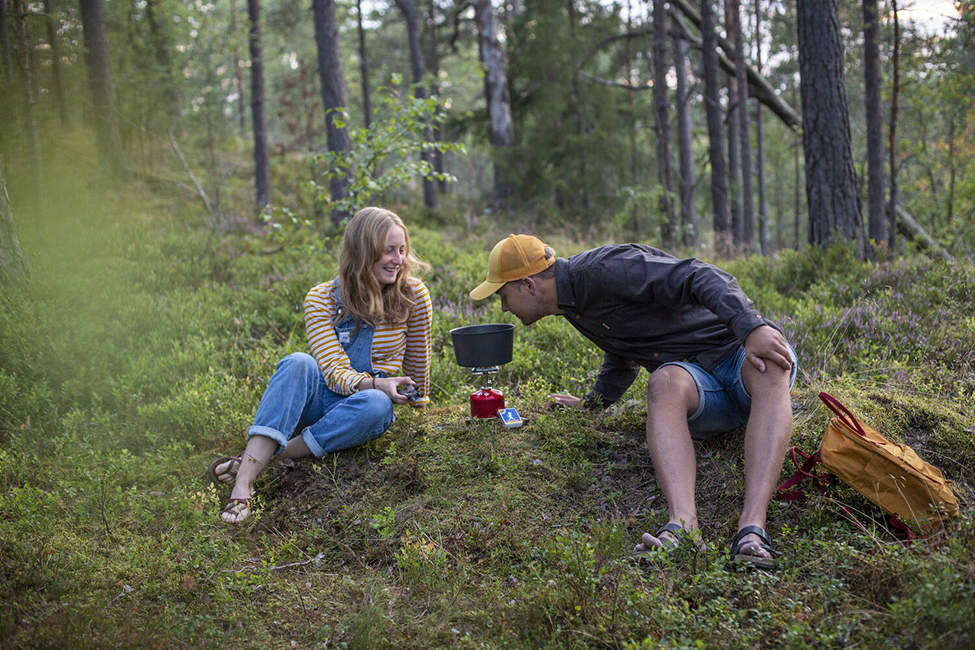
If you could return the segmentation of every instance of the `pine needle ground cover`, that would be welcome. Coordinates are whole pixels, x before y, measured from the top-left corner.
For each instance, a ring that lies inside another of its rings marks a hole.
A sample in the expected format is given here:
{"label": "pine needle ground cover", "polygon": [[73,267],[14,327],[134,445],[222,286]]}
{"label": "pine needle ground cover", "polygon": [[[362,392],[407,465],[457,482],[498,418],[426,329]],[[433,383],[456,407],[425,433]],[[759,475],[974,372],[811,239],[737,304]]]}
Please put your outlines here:
{"label": "pine needle ground cover", "polygon": [[[144,194],[96,193],[72,186],[50,200],[68,219],[21,226],[34,274],[28,287],[2,289],[0,322],[0,638],[7,647],[765,647],[970,647],[975,641],[975,526],[971,508],[975,478],[975,277],[969,264],[946,265],[913,258],[874,265],[857,262],[843,248],[727,263],[766,314],[779,321],[797,346],[802,370],[794,395],[795,445],[816,449],[829,415],[815,397],[826,388],[875,425],[944,469],[960,498],[963,513],[937,533],[908,547],[895,540],[870,504],[843,487],[798,504],[772,503],[768,529],[783,555],[777,573],[737,571],[725,562],[743,491],[742,431],[697,446],[700,519],[709,549],[632,562],[629,551],[640,535],[666,521],[666,510],[644,442],[645,373],[619,404],[599,415],[545,409],[546,394],[556,389],[581,393],[592,381],[601,355],[558,318],[516,328],[515,357],[493,380],[526,419],[517,431],[467,418],[467,398],[477,380],[453,361],[448,329],[473,322],[512,322],[495,301],[473,307],[465,294],[479,280],[487,249],[500,233],[430,225],[404,211],[418,252],[434,266],[427,280],[436,301],[433,408],[421,413],[401,408],[390,432],[363,447],[313,461],[273,466],[259,483],[258,514],[238,528],[217,519],[228,494],[208,484],[204,468],[218,455],[237,451],[272,368],[282,355],[305,348],[300,305],[307,289],[335,273],[336,238],[311,235],[273,245],[261,233],[211,237],[196,217]],[[551,236],[563,256],[601,242],[560,241]],[[870,531],[861,533],[840,506],[850,507]]]}

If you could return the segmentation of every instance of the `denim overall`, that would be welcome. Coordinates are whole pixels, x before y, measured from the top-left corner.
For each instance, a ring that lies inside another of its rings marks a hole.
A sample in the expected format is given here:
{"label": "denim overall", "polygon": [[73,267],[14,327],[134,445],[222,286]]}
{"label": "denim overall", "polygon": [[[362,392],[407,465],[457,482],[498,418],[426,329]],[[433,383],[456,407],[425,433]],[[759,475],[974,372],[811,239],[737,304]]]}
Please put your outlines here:
{"label": "denim overall", "polygon": [[[376,389],[361,390],[347,396],[338,394],[327,388],[317,361],[307,353],[293,353],[279,361],[262,398],[253,424],[248,428],[247,437],[262,435],[278,442],[278,454],[287,444],[289,439],[299,433],[311,452],[316,457],[362,444],[381,435],[394,421],[392,401],[383,391]],[[357,331],[355,318],[350,315],[342,316],[343,308],[336,278],[333,295],[339,316],[334,327],[336,335],[354,370],[380,377],[386,374],[372,372],[371,356],[374,328],[362,321]]]}

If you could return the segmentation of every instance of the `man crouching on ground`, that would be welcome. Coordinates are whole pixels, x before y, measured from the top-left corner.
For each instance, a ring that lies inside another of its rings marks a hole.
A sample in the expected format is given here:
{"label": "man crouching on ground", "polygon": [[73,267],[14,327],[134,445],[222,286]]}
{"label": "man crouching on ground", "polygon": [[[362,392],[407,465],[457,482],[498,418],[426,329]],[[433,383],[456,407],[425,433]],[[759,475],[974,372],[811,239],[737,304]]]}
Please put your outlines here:
{"label": "man crouching on ground", "polygon": [[764,529],[767,507],[773,493],[792,430],[791,392],[797,365],[795,352],[775,325],[761,316],[730,274],[694,258],[680,259],[655,248],[634,244],[607,245],[564,259],[532,235],[509,235],[490,252],[487,279],[469,293],[475,301],[499,293],[503,312],[508,310],[528,325],[547,315],[560,315],[604,351],[604,361],[592,390],[582,399],[566,394],[552,395],[553,403],[570,407],[605,408],[619,399],[635,379],[641,366],[650,372],[647,393],[647,442],[659,485],[668,503],[669,521],[653,534],[645,533],[634,551],[640,553],[670,549],[685,543],[701,545],[695,502],[696,464],[692,440],[703,440],[745,425],[745,496],[730,554],[733,560],[764,568],[774,568],[774,548]]}

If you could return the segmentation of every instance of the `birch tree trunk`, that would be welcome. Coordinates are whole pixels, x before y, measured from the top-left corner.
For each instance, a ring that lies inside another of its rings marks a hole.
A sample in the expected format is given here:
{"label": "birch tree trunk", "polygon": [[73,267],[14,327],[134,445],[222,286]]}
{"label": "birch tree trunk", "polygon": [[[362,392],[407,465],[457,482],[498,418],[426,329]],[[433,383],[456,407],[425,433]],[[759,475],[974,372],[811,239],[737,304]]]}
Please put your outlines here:
{"label": "birch tree trunk", "polygon": [[0,284],[7,285],[25,278],[29,275],[29,266],[23,255],[19,240],[3,171],[2,161],[0,161]]}
{"label": "birch tree trunk", "polygon": [[478,37],[479,57],[485,69],[484,82],[484,90],[487,107],[489,141],[493,149],[494,200],[496,204],[503,204],[511,194],[511,186],[507,179],[504,164],[504,151],[515,144],[515,136],[511,110],[504,51],[498,39],[494,10],[490,0],[473,0]]}

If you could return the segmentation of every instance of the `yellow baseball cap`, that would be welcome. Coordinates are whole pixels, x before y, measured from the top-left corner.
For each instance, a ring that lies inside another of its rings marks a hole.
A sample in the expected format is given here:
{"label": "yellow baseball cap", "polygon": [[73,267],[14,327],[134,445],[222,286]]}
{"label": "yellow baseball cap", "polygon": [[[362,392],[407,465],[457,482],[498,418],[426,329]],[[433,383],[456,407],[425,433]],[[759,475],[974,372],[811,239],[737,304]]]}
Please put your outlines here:
{"label": "yellow baseball cap", "polygon": [[524,234],[512,234],[496,244],[490,253],[486,280],[469,292],[471,299],[479,300],[489,297],[506,283],[533,275],[550,267],[555,261],[554,257],[547,259],[545,253],[545,244],[535,236]]}

